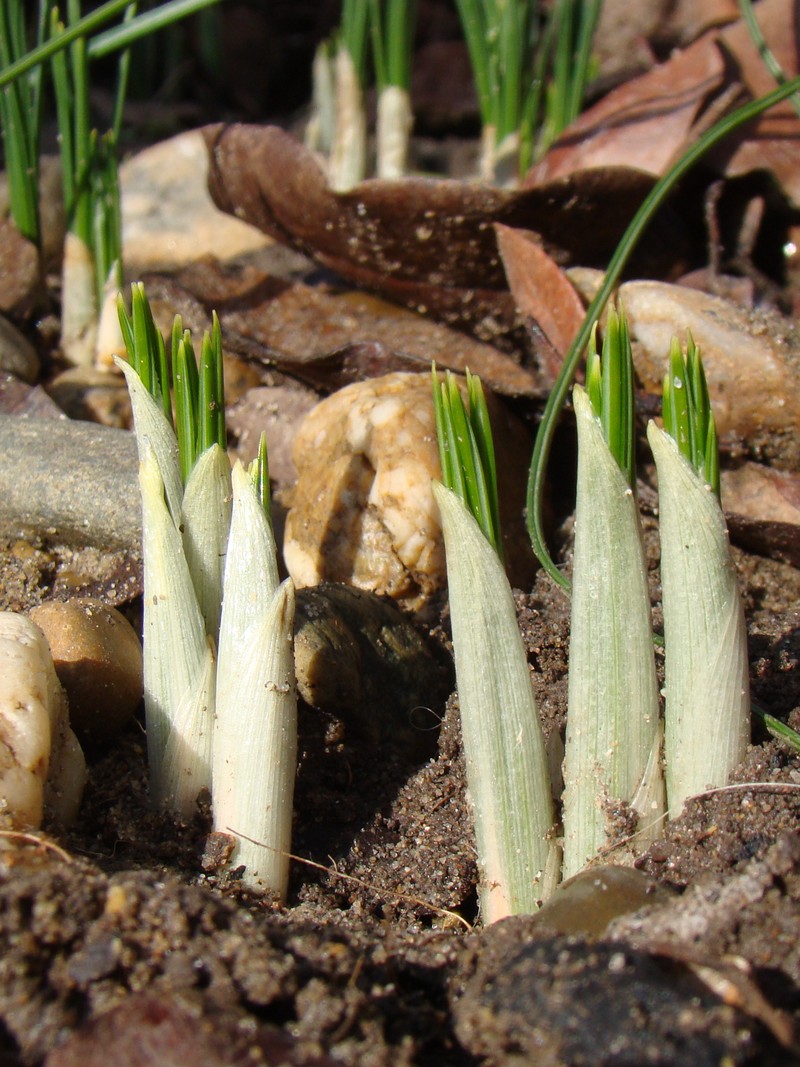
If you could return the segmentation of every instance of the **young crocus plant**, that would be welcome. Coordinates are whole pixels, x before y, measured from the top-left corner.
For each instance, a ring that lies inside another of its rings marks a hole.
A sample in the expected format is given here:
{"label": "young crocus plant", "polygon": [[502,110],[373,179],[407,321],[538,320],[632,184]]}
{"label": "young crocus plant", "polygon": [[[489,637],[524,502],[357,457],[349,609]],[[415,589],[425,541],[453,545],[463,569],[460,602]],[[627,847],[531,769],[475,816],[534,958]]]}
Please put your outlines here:
{"label": "young crocus plant", "polygon": [[296,755],[296,701],[292,655],[294,591],[290,581],[279,586],[275,545],[269,518],[269,479],[264,439],[250,475],[238,464],[232,474],[226,453],[221,336],[215,315],[211,333],[204,338],[198,371],[190,336],[176,319],[172,334],[172,359],[177,431],[173,430],[165,345],[156,327],[142,286],[134,286],[130,316],[120,303],[120,320],[131,363],[119,361],[131,393],[139,448],[144,537],[144,662],[148,749],[153,800],[189,817],[202,788],[211,788],[215,829],[236,834],[232,863],[245,866],[244,883],[285,896]]}
{"label": "young crocus plant", "polygon": [[444,485],[434,481],[433,490],[441,515],[446,554],[454,653],[469,793],[472,801],[481,880],[480,897],[482,917],[487,924],[511,914],[534,912],[556,887],[560,858],[553,834],[554,816],[547,754],[532,687],[528,662],[518,627],[513,596],[498,552],[500,543],[493,447],[485,400],[479,379],[468,375],[468,406],[466,410],[458,385],[449,372],[441,383],[434,370],[434,399]]}
{"label": "young crocus plant", "polygon": [[700,354],[690,336],[685,355],[676,339],[672,342],[669,373],[665,376],[663,395],[663,431],[650,421],[647,433],[658,472],[662,591],[665,637],[665,744],[667,797],[671,818],[679,815],[687,798],[709,787],[722,787],[745,754],[750,734],[750,705],[746,626],[719,496],[717,439]]}
{"label": "young crocus plant", "polygon": [[613,840],[612,824],[615,810],[622,806],[639,812],[640,831],[658,827],[665,804],[660,762],[661,732],[648,589],[639,515],[633,485],[633,390],[630,346],[625,318],[609,309],[601,360],[593,338],[587,366],[585,390],[576,384],[573,396],[578,435],[578,461],[569,672],[568,714],[565,751],[563,809],[564,837],[564,878],[572,876]]}
{"label": "young crocus plant", "polygon": [[334,66],[335,100],[335,127],[329,169],[329,181],[332,188],[338,191],[346,191],[364,179],[366,171],[366,118],[363,97],[368,31],[368,9],[364,0],[343,0],[341,20],[337,39]]}
{"label": "young crocus plant", "polygon": [[416,5],[415,0],[370,0],[369,7],[372,48],[378,92],[376,134],[377,144],[377,177],[395,179],[403,176],[407,170],[408,145],[413,124],[410,94],[411,64]]}

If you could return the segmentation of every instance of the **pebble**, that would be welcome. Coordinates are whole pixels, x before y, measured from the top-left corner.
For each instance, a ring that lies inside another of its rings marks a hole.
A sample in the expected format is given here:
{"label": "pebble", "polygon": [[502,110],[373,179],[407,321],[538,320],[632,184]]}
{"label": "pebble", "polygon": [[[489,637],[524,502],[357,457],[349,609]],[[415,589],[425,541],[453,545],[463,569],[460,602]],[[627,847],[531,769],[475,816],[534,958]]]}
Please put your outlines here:
{"label": "pebble", "polygon": [[[295,438],[293,457],[300,476],[289,501],[283,552],[287,568],[299,588],[318,585],[323,581],[342,582],[394,599],[407,610],[418,612],[435,603],[447,580],[439,511],[431,490],[431,479],[441,477],[430,374],[395,373],[348,385],[320,402],[305,418]],[[532,578],[533,559],[521,519],[531,442],[526,430],[491,395],[487,395],[495,442],[505,554],[511,581],[523,589]]]}
{"label": "pebble", "polygon": [[0,526],[19,532],[26,529],[57,536],[64,541],[140,551],[142,533],[136,444],[132,432],[64,419],[21,418],[0,414],[0,520]]}
{"label": "pebble", "polygon": [[0,316],[0,370],[11,374],[29,384],[34,384],[38,378],[40,366],[38,356],[33,346],[17,328],[5,317]]}
{"label": "pebble", "polygon": [[215,207],[207,190],[208,152],[200,131],[188,131],[150,147],[131,158],[120,168],[121,202],[126,273],[135,278],[147,270],[173,268],[196,261],[201,256],[210,254],[221,260],[254,251],[272,242],[261,232]]}
{"label": "pebble", "polygon": [[800,470],[800,443],[797,432],[800,419],[800,342],[788,321],[777,316],[747,312],[723,299],[681,286],[651,281],[634,281],[621,286],[618,297],[629,318],[636,368],[644,389],[660,394],[672,337],[677,336],[684,345],[688,330],[701,350],[711,400],[720,437],[741,445],[756,457],[766,459],[786,469]]}
{"label": "pebble", "polygon": [[134,629],[119,611],[94,598],[78,598],[68,601],[48,601],[31,610],[29,617],[42,629],[49,643],[57,675],[68,696],[71,726],[83,743],[105,743],[116,737],[132,717],[142,697],[142,648]]}
{"label": "pebble", "polygon": [[420,760],[431,755],[435,746],[438,721],[452,687],[451,671],[445,668],[402,611],[389,599],[343,585],[327,584],[297,591],[294,646],[298,693],[307,704],[340,719],[347,733],[357,735],[375,745],[383,742]]}
{"label": "pebble", "polygon": [[429,484],[440,472],[430,376],[398,373],[349,385],[319,403],[306,417],[295,440],[293,458],[300,475],[286,522],[283,558],[297,587],[315,586],[324,581],[344,582],[394,599],[410,610],[420,610],[447,581],[439,514]]}
{"label": "pebble", "polygon": [[16,612],[0,612],[0,816],[9,821],[13,829],[39,829],[46,810],[67,826],[76,818],[86,778],[84,757],[75,735],[69,726],[65,694],[56,675],[45,635],[33,621]]}
{"label": "pebble", "polygon": [[101,371],[86,367],[74,367],[59,374],[47,387],[48,393],[69,418],[93,422],[128,430],[132,425],[132,414],[129,396],[124,379],[118,372]]}

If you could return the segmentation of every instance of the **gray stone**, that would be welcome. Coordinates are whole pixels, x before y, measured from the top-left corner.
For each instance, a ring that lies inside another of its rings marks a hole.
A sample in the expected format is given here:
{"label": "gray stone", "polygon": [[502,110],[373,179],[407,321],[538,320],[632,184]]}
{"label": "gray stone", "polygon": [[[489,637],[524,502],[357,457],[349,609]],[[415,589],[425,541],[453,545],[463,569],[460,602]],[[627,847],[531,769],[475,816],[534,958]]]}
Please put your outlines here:
{"label": "gray stone", "polygon": [[138,479],[138,461],[134,436],[130,432],[81,422],[0,415],[0,515],[0,527],[17,532],[33,530],[71,542],[138,550],[141,544],[142,529]]}

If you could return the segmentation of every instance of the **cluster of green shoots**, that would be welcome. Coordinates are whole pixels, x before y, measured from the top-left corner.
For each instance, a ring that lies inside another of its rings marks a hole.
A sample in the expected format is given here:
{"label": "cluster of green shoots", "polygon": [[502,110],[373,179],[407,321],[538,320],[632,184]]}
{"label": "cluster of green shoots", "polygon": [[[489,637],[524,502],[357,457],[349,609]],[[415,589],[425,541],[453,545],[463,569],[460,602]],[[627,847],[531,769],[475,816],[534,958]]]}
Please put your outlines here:
{"label": "cluster of green shoots", "polygon": [[685,354],[674,341],[664,388],[664,430],[651,421],[647,431],[659,478],[662,594],[665,635],[665,702],[661,715],[646,567],[635,485],[633,370],[626,318],[610,308],[600,352],[594,329],[586,365],[586,386],[572,390],[579,447],[572,594],[568,709],[559,828],[553,802],[553,783],[511,592],[498,553],[496,482],[485,401],[476,378],[468,380],[466,406],[453,377],[433,381],[444,485],[435,486],[445,536],[455,659],[469,789],[474,804],[483,918],[488,922],[514,912],[532,910],[552,892],[560,876],[569,877],[615,845],[615,819],[626,810],[639,821],[636,838],[640,848],[660,831],[664,817],[679,815],[687,798],[710,786],[722,786],[743,757],[749,737],[750,711],[746,629],[719,498],[716,438],[700,354],[690,337]]}
{"label": "cluster of green shoots", "polygon": [[221,334],[217,318],[202,343],[198,362],[190,333],[175,319],[169,356],[141,285],[135,285],[129,314],[120,300],[119,318],[130,361],[118,360],[131,394],[139,453],[143,523],[144,587],[144,677],[148,754],[153,802],[189,818],[203,789],[211,792],[214,829],[236,835],[231,865],[245,867],[244,883],[286,896],[297,741],[293,648],[294,588],[290,580],[279,582],[275,541],[269,515],[269,479],[265,440],[248,472],[237,462],[232,471],[226,450]]}
{"label": "cluster of green shoots", "polygon": [[[0,6],[0,115],[12,217],[20,232],[41,249],[43,241],[39,186],[43,106],[52,89],[58,126],[66,226],[62,286],[62,350],[69,361],[78,365],[102,364],[117,345],[115,300],[122,281],[118,146],[130,68],[130,45],[211,4],[217,0],[170,0],[139,15],[138,4],[129,0],[110,0],[84,15],[80,0],[65,0],[64,15],[52,0],[38,0],[35,22],[31,27],[31,5],[18,0],[5,0]],[[102,133],[93,126],[90,105],[90,63],[115,53],[119,55],[114,103],[110,127]]]}
{"label": "cluster of green shoots", "polygon": [[563,129],[580,113],[586,89],[593,72],[591,47],[603,0],[558,0],[548,6],[532,0],[509,4],[499,0],[456,0],[472,64],[483,129],[481,163],[481,176],[488,182],[525,173],[535,158],[539,158]]}
{"label": "cluster of green shoots", "polygon": [[[456,0],[473,70],[483,130],[480,174],[485,181],[513,179],[524,172],[579,112],[592,71],[591,44],[603,0],[561,0],[549,5],[536,0]],[[321,43],[314,62],[314,113],[307,132],[307,144],[329,157],[329,178],[334,189],[347,190],[365,177],[367,169],[367,136],[363,99],[370,71],[374,72],[378,97],[376,135],[376,170],[378,177],[397,178],[406,172],[413,118],[410,94],[416,3],[412,0],[343,0],[340,24],[334,40]]]}

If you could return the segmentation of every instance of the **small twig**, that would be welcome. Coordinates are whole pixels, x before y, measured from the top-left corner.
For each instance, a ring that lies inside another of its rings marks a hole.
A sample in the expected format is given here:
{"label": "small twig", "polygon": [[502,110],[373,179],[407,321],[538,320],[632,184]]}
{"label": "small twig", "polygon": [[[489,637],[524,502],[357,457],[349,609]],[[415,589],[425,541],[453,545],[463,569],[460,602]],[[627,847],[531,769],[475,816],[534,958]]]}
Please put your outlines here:
{"label": "small twig", "polygon": [[704,799],[728,792],[735,792],[750,791],[781,794],[785,794],[800,790],[800,783],[774,782],[754,782],[750,783],[738,783],[704,791],[686,799],[686,801]]}
{"label": "small twig", "polygon": [[[330,867],[289,852],[281,852],[291,860],[354,884],[366,889],[378,896],[390,897],[396,900],[420,906],[438,915],[454,920],[463,925],[467,932],[472,932],[473,927],[464,917],[453,911],[432,904],[420,898],[393,890],[378,888],[366,881],[353,875],[338,871],[334,866]],[[226,832],[272,851],[279,851],[231,828],[226,826]]]}
{"label": "small twig", "polygon": [[28,844],[48,849],[54,852],[67,863],[71,864],[75,861],[67,852],[55,843],[31,833],[27,833],[22,831],[6,830],[0,830],[0,838],[15,840]]}

